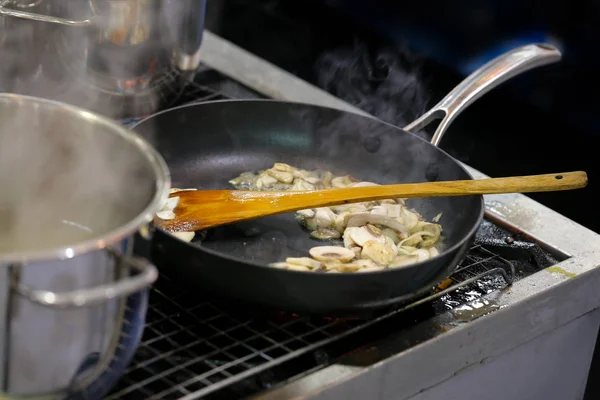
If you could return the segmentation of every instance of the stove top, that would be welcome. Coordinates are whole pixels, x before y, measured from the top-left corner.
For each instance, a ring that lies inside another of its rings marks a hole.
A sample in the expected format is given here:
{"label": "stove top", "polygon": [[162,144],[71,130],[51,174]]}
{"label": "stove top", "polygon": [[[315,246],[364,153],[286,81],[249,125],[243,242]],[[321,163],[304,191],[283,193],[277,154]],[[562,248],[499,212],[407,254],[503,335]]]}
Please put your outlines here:
{"label": "stove top", "polygon": [[[449,327],[437,325],[432,317],[451,311],[454,326],[459,326],[499,309],[493,298],[520,279],[565,259],[564,255],[550,253],[521,234],[514,233],[489,220],[485,220],[478,232],[475,244],[450,278],[432,290],[430,295],[401,308],[378,313],[367,319],[331,319],[287,314],[253,315],[246,311],[234,310],[206,299],[198,301],[198,294],[183,291],[180,285],[169,277],[168,271],[161,271],[161,278],[152,289],[144,336],[132,363],[119,383],[106,399],[156,399],[237,398],[255,395],[298,379],[385,337],[403,332],[407,326],[419,327],[402,346],[409,348],[444,333]],[[262,98],[257,93],[207,67],[199,72],[196,79],[172,105],[236,98]],[[139,119],[122,121],[129,126]]]}

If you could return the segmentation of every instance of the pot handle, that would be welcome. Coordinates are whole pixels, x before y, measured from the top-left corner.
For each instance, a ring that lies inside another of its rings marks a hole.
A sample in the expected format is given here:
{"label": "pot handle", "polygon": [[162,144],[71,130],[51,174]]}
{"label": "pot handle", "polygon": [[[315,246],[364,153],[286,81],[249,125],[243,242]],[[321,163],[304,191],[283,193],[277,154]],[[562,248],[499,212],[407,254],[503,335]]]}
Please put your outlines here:
{"label": "pot handle", "polygon": [[25,297],[32,302],[44,306],[55,308],[62,308],[85,307],[101,304],[113,298],[124,297],[140,291],[144,289],[156,281],[158,277],[158,271],[155,266],[145,259],[137,257],[124,257],[119,255],[112,250],[106,249],[108,253],[112,256],[120,263],[124,264],[138,272],[135,276],[126,278],[114,283],[83,289],[66,292],[56,292],[33,289],[17,282],[13,282],[13,290],[20,295]]}
{"label": "pot handle", "polygon": [[83,26],[89,26],[93,24],[92,19],[80,20],[71,20],[40,14],[11,9],[5,7],[12,2],[9,0],[0,0],[0,15],[17,18],[36,21],[41,22],[53,23],[63,25],[76,27]]}
{"label": "pot handle", "polygon": [[513,49],[493,59],[482,66],[466,78],[438,103],[422,116],[404,128],[405,131],[412,132],[419,130],[435,120],[442,119],[430,142],[437,147],[447,129],[453,120],[472,103],[500,84],[526,71],[549,64],[557,62],[561,59],[561,52],[555,47],[549,44],[530,44]]}

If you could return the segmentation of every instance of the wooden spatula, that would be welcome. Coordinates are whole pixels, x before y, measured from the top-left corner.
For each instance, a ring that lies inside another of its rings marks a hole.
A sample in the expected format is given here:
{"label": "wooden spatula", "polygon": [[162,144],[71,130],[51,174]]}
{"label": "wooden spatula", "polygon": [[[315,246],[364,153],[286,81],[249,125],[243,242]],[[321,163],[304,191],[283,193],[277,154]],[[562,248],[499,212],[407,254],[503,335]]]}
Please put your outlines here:
{"label": "wooden spatula", "polygon": [[228,190],[210,190],[184,191],[173,193],[170,197],[180,197],[179,203],[174,210],[175,219],[167,220],[156,219],[155,223],[164,229],[175,232],[180,231],[195,231],[235,222],[305,209],[359,202],[397,198],[456,196],[510,193],[521,193],[571,190],[585,187],[587,183],[587,174],[581,171],[562,173],[485,179],[402,184],[308,191],[250,191]]}

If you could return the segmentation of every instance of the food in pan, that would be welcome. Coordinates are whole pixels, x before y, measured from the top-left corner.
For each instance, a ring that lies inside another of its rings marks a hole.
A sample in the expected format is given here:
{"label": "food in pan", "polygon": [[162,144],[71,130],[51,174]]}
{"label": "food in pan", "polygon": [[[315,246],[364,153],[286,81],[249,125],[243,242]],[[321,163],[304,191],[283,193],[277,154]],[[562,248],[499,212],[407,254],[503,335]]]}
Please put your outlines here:
{"label": "food in pan", "polygon": [[[157,212],[155,216],[163,220],[170,220],[175,218],[175,213],[172,211],[177,207],[180,198],[175,196],[176,197],[169,197],[159,212]],[[171,232],[171,234],[175,236],[184,241],[191,242],[195,236],[195,232]],[[183,189],[173,188],[169,190],[171,194],[182,191],[189,190],[198,190],[194,188],[188,189]]]}
{"label": "food in pan", "polygon": [[[441,241],[442,226],[438,223],[440,215],[436,216],[433,222],[426,222],[420,214],[406,206],[404,199],[383,200],[296,211],[296,218],[310,233],[311,237],[317,240],[341,241],[339,246],[328,245],[312,247],[307,257],[288,258],[283,262],[270,264],[274,267],[294,270],[337,273],[342,272],[367,272],[400,267],[426,260],[439,254],[437,247]],[[271,168],[257,173],[246,172],[229,181],[237,190],[281,190],[300,191],[377,185],[376,183],[360,181],[348,175],[336,176],[328,171],[310,171],[299,169],[283,163],[275,163]]]}
{"label": "food in pan", "polygon": [[[313,239],[331,242],[327,245],[312,247],[306,257],[288,257],[284,261],[271,264],[272,267],[301,271],[308,271],[334,273],[355,272],[367,272],[400,267],[423,261],[436,256],[441,239],[442,227],[437,223],[441,215],[436,216],[433,222],[426,222],[420,214],[406,206],[404,199],[390,199],[378,201],[365,202],[297,211],[296,216],[297,221],[308,230]],[[228,182],[239,190],[279,190],[300,191],[377,185],[376,183],[360,181],[349,175],[337,176],[328,171],[310,171],[299,169],[283,163],[275,163],[271,168],[256,173],[246,172]],[[158,218],[166,220],[175,218],[174,210],[177,206],[180,197],[171,197],[157,214]],[[171,234],[185,241],[190,241],[195,237],[195,232],[175,232]],[[197,189],[171,189],[171,194],[180,191]]]}

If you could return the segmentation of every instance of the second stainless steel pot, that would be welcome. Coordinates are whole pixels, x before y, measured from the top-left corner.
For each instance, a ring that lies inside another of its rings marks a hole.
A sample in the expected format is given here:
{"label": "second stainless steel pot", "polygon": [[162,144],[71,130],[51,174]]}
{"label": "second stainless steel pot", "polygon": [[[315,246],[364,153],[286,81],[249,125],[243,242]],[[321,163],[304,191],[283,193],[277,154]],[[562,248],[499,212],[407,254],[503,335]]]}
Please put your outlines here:
{"label": "second stainless steel pot", "polygon": [[132,256],[132,238],[135,233],[145,228],[167,197],[171,179],[164,161],[148,143],[119,125],[89,112],[62,103],[10,94],[0,94],[0,237],[0,393],[11,397],[48,395],[54,399],[68,394],[97,399],[114,384],[134,353],[142,331],[147,301],[147,287],[157,279],[157,270],[149,262]]}
{"label": "second stainless steel pot", "polygon": [[0,89],[64,101],[116,118],[136,116],[154,112],[165,98],[174,96],[194,73],[200,62],[199,55],[205,16],[206,0],[87,0],[0,0],[0,26],[3,38],[0,42],[0,64],[14,66],[14,68],[0,68]]}

